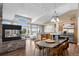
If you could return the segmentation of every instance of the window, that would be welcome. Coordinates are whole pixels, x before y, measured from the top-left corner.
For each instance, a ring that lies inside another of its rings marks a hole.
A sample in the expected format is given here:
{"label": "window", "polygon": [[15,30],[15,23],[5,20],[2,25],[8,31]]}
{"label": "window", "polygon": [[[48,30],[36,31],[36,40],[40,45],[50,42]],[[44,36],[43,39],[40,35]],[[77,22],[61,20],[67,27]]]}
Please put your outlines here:
{"label": "window", "polygon": [[32,25],[32,34],[35,33],[41,33],[43,28],[42,27],[41,25]]}
{"label": "window", "polygon": [[18,15],[15,15],[15,18],[13,19],[17,20],[18,23],[22,26],[22,30],[21,33],[23,34],[27,34],[27,35],[31,33],[30,28],[31,30],[31,26],[30,22],[31,24],[31,19],[30,18]]}

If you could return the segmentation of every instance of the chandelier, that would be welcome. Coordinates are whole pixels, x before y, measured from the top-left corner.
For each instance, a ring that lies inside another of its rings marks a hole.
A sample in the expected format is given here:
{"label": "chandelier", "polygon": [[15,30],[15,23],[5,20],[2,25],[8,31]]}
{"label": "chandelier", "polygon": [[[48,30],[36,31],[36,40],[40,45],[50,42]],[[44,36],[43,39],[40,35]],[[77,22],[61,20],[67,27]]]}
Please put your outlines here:
{"label": "chandelier", "polygon": [[[56,9],[54,12],[54,16],[52,17],[51,22],[59,22],[59,18],[57,14]],[[56,5],[55,6],[56,8]]]}

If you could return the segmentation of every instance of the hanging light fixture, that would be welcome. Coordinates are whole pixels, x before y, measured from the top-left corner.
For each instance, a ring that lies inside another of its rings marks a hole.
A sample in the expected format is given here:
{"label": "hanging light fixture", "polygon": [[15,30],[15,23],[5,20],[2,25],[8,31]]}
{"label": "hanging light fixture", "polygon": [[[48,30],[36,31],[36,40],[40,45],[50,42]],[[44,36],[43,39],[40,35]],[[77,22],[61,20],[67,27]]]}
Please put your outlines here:
{"label": "hanging light fixture", "polygon": [[59,22],[60,21],[58,17],[57,17],[56,21]]}
{"label": "hanging light fixture", "polygon": [[[54,17],[53,15],[51,22],[59,22],[59,16],[58,18],[57,13],[55,9],[54,13]],[[56,4],[55,7],[56,8]]]}
{"label": "hanging light fixture", "polygon": [[51,22],[56,22],[54,18],[52,18]]}

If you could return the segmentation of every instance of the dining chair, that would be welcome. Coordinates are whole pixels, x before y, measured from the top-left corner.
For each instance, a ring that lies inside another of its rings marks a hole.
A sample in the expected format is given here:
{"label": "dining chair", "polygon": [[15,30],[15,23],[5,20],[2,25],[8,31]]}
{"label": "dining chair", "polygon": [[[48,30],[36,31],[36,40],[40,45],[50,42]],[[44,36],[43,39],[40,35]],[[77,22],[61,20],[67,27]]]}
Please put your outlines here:
{"label": "dining chair", "polygon": [[64,50],[64,45],[63,44],[59,46],[59,56],[63,56]]}
{"label": "dining chair", "polygon": [[[45,47],[40,46],[36,44],[38,42],[42,40],[36,40],[34,41],[35,45],[34,56],[35,54],[36,49],[40,50],[39,51],[39,55],[41,55],[39,56],[44,55],[44,51]],[[42,53],[41,54],[41,52],[42,52]]]}
{"label": "dining chair", "polygon": [[63,48],[64,52],[64,55],[68,54],[66,55],[70,54],[68,52],[69,45],[69,41],[68,43],[69,38],[67,38],[67,40],[64,44],[64,50]]}
{"label": "dining chair", "polygon": [[68,55],[68,52],[69,42],[66,42],[64,47],[64,51],[65,55]]}
{"label": "dining chair", "polygon": [[63,50],[64,46],[62,45],[59,46],[55,48],[50,49],[50,55],[57,56],[62,56],[63,54]]}
{"label": "dining chair", "polygon": [[50,52],[49,53],[51,57],[52,55],[55,56],[59,55],[59,48],[54,48],[50,49]]}

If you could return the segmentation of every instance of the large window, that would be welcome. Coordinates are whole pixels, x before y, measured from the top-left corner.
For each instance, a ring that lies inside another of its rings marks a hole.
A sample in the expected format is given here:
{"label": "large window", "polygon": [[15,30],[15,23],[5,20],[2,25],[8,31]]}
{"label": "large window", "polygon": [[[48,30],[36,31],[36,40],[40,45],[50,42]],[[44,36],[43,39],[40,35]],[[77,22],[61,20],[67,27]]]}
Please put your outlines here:
{"label": "large window", "polygon": [[22,30],[21,33],[27,35],[31,34],[31,19],[30,18],[18,15],[15,15],[15,20],[17,20],[20,26],[21,25],[22,26]]}
{"label": "large window", "polygon": [[18,15],[15,15],[14,19],[19,23],[17,24],[20,24],[22,26],[29,26],[30,24],[30,18]]}
{"label": "large window", "polygon": [[32,25],[32,34],[35,33],[42,33],[44,28],[43,29],[42,25]]}
{"label": "large window", "polygon": [[32,33],[38,33],[38,26],[36,25],[32,25]]}

